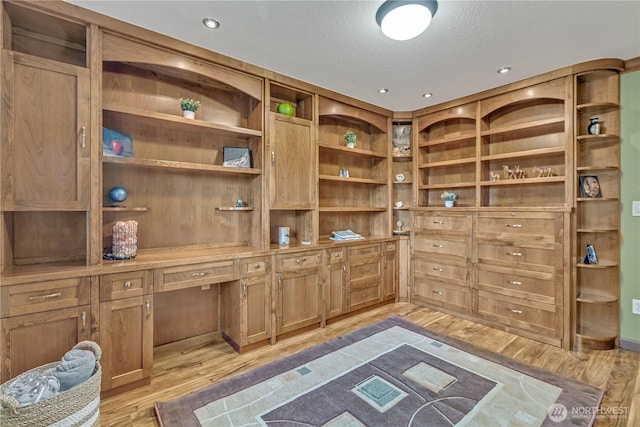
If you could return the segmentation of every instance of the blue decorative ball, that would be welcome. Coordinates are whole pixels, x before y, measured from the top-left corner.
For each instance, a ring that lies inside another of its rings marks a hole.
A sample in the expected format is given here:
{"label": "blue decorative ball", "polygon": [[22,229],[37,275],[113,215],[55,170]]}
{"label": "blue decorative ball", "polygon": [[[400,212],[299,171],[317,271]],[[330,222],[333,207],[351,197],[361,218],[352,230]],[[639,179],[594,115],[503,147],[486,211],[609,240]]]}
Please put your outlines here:
{"label": "blue decorative ball", "polygon": [[125,188],[118,186],[114,186],[116,187],[113,187],[109,190],[107,195],[110,201],[114,203],[118,203],[123,202],[126,200],[127,196],[127,192]]}

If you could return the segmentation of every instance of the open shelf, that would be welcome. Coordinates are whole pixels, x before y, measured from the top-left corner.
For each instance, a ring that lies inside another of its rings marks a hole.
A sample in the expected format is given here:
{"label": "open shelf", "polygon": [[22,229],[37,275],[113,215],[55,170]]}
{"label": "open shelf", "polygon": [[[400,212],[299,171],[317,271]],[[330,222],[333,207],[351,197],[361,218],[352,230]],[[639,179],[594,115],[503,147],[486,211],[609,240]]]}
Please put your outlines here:
{"label": "open shelf", "polygon": [[319,179],[322,180],[331,181],[350,182],[363,184],[382,185],[386,185],[388,181],[380,179],[371,179],[351,177],[344,177],[329,175],[319,175]]}
{"label": "open shelf", "polygon": [[593,294],[586,291],[582,291],[575,300],[579,301],[577,302],[598,304],[618,302],[618,297],[611,295],[605,295]]}
{"label": "open shelf", "polygon": [[332,150],[340,152],[342,154],[361,157],[372,157],[381,159],[386,159],[387,157],[386,153],[380,153],[375,151],[367,150],[356,148],[349,148],[345,146],[340,146],[330,145],[326,143],[319,142],[318,145],[320,149],[325,150]]}
{"label": "open shelf", "polygon": [[476,159],[474,158],[463,158],[459,159],[443,161],[424,163],[417,166],[421,169],[426,168],[445,167],[450,166],[468,164],[475,163]]}
{"label": "open shelf", "polygon": [[419,147],[426,147],[438,145],[443,144],[449,144],[459,142],[474,141],[476,137],[475,131],[472,133],[466,133],[461,135],[444,137],[422,142],[419,145]]}
{"label": "open shelf", "polygon": [[551,177],[531,178],[518,179],[514,179],[493,181],[482,181],[479,183],[483,186],[497,186],[520,185],[536,184],[553,183],[560,183],[565,181],[565,177],[561,176],[555,176]]}
{"label": "open shelf", "polygon": [[384,212],[388,209],[384,207],[350,207],[343,206],[339,207],[319,207],[319,212],[336,212],[340,213],[349,212]]}
{"label": "open shelf", "polygon": [[116,207],[110,206],[106,206],[102,208],[103,212],[145,212],[149,210],[148,207],[132,207],[120,206]]}
{"label": "open shelf", "polygon": [[251,168],[239,168],[227,167],[219,165],[212,165],[195,163],[164,160],[119,157],[105,156],[103,159],[103,163],[109,163],[156,168],[177,169],[211,172],[233,174],[240,174],[259,175],[262,173],[261,169]]}
{"label": "open shelf", "polygon": [[546,133],[561,132],[563,131],[562,127],[564,124],[564,117],[538,120],[525,123],[495,128],[482,131],[480,136],[487,136],[511,134],[534,131],[541,134]]}

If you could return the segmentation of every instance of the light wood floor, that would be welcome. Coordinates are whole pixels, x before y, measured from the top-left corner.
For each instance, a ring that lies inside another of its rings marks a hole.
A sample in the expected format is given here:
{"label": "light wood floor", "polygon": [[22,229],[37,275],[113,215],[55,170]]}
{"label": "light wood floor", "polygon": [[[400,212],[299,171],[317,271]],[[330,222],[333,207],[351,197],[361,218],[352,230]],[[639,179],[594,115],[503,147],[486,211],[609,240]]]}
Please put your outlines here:
{"label": "light wood floor", "polygon": [[101,426],[158,426],[152,403],[173,399],[303,349],[339,336],[394,314],[398,315],[427,329],[456,337],[507,357],[569,377],[606,390],[601,408],[609,408],[623,415],[598,415],[595,426],[640,426],[640,353],[622,350],[570,352],[488,327],[406,303],[400,303],[383,307],[332,324],[323,329],[319,329],[280,341],[273,345],[238,355],[220,338],[211,343],[169,352],[158,352],[154,358],[153,376],[150,385],[102,400],[100,408],[101,414]]}

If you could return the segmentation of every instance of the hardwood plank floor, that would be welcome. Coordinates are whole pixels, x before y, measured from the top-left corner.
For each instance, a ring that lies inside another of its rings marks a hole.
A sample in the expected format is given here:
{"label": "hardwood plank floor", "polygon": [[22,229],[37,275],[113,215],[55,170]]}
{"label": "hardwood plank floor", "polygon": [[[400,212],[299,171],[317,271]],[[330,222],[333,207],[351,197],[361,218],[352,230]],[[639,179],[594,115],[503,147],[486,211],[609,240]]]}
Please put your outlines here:
{"label": "hardwood plank floor", "polygon": [[220,337],[209,343],[182,348],[178,351],[157,351],[154,357],[153,376],[150,385],[102,400],[100,407],[101,415],[101,426],[159,426],[153,407],[153,402],[170,400],[311,346],[339,336],[392,315],[398,315],[429,330],[449,335],[524,363],[548,370],[606,390],[600,413],[597,417],[595,426],[640,426],[640,353],[623,350],[569,352],[555,347],[438,312],[405,303],[399,303],[382,307],[329,325],[325,328],[312,331],[239,355]]}

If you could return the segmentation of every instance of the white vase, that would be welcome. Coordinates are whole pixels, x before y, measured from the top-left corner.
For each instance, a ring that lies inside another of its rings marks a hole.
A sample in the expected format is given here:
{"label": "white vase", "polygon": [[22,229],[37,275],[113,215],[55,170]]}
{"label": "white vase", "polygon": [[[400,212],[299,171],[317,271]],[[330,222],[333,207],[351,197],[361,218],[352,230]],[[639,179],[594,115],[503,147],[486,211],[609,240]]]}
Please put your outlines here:
{"label": "white vase", "polygon": [[187,110],[183,110],[182,112],[184,118],[193,119],[195,118],[195,112],[193,111]]}
{"label": "white vase", "polygon": [[454,206],[454,201],[452,200],[445,200],[444,203],[446,208],[450,208]]}

